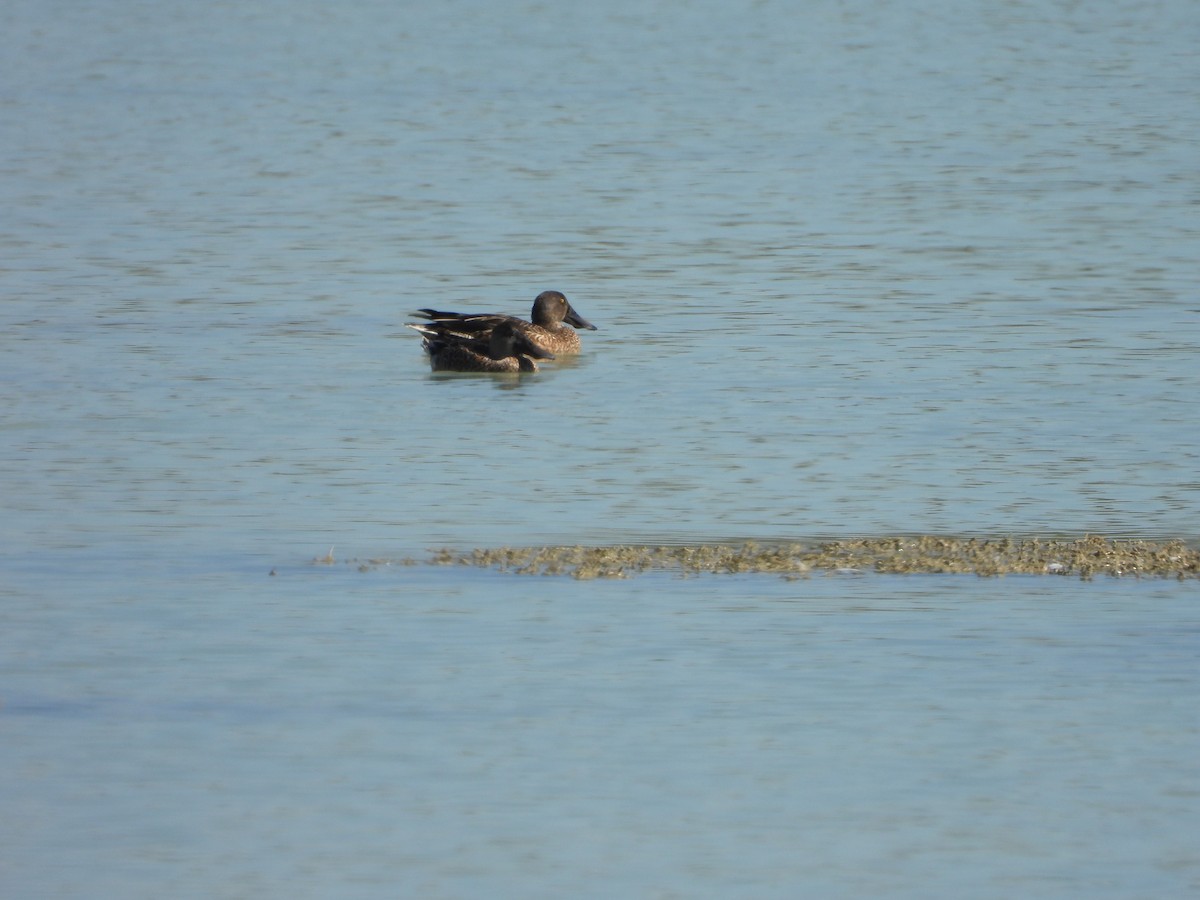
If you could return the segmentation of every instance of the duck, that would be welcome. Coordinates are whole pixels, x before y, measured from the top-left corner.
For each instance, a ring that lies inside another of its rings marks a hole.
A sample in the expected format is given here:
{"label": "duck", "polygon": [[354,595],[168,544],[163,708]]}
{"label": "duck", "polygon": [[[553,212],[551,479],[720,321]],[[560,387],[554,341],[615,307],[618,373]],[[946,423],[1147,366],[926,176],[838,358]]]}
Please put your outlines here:
{"label": "duck", "polygon": [[554,359],[554,355],[531,341],[517,326],[510,322],[500,322],[488,332],[477,334],[463,334],[436,324],[406,323],[407,327],[414,329],[423,335],[422,347],[428,354],[432,372],[529,373],[538,371],[537,359]]}
{"label": "duck", "polygon": [[533,303],[530,321],[502,314],[487,313],[481,314],[449,312],[426,308],[418,309],[417,314],[449,332],[465,335],[481,335],[492,331],[503,323],[509,323],[531,343],[553,354],[571,355],[580,353],[582,348],[579,333],[574,329],[599,330],[576,312],[564,294],[556,290],[548,290],[538,294]]}

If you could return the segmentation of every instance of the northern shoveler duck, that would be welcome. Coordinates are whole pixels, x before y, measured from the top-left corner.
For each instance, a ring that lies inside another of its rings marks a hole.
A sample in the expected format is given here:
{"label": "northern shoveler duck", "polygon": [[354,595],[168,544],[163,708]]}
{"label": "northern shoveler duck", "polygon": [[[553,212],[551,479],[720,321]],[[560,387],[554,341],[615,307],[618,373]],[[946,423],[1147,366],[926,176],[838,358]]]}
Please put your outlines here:
{"label": "northern shoveler duck", "polygon": [[535,372],[539,370],[535,359],[554,359],[553,354],[532,342],[522,331],[510,322],[501,322],[488,332],[474,335],[460,333],[436,324],[406,324],[424,336],[422,347],[428,352],[432,371],[500,373]]}
{"label": "northern shoveler duck", "polygon": [[418,310],[419,314],[441,328],[464,335],[479,335],[491,331],[503,323],[510,323],[533,343],[554,354],[578,354],[582,348],[578,333],[571,327],[592,330],[598,329],[577,313],[563,294],[553,289],[541,293],[534,300],[530,322],[514,317],[501,314],[478,314],[447,312],[426,308]]}

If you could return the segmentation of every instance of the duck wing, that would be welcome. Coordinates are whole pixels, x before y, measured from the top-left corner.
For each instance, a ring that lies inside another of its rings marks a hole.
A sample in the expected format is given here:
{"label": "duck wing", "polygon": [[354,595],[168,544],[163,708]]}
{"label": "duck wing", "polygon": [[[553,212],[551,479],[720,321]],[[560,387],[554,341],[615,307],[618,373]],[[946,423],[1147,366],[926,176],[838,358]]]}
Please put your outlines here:
{"label": "duck wing", "polygon": [[504,322],[510,322],[519,327],[527,324],[522,320],[502,314],[484,314],[460,313],[423,308],[417,311],[418,315],[434,323],[440,327],[467,334],[481,334],[489,332]]}

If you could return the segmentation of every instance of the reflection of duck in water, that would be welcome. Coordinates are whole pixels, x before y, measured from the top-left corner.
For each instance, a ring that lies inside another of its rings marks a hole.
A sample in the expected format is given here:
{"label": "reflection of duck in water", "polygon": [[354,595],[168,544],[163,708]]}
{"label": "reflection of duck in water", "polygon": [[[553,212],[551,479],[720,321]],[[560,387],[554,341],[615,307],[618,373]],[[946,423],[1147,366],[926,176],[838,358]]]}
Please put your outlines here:
{"label": "reflection of duck in water", "polygon": [[535,359],[554,359],[553,354],[533,343],[520,329],[510,322],[501,322],[491,329],[476,335],[461,333],[437,324],[407,324],[424,336],[422,347],[428,352],[432,371],[500,373],[533,372],[539,371]]}
{"label": "reflection of duck in water", "polygon": [[581,349],[580,337],[574,328],[598,330],[575,311],[565,296],[560,291],[548,290],[538,295],[533,304],[531,322],[501,314],[478,314],[446,312],[425,308],[418,311],[421,316],[431,321],[438,328],[463,335],[480,335],[490,332],[503,323],[510,323],[532,343],[553,354],[578,354]]}

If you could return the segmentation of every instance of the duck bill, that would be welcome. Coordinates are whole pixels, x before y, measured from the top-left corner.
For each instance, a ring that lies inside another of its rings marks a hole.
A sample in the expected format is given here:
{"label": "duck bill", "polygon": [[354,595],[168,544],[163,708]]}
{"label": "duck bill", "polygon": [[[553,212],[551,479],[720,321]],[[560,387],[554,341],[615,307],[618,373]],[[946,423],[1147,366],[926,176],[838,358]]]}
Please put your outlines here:
{"label": "duck bill", "polygon": [[572,326],[588,330],[598,330],[597,327],[589,322],[581,316],[568,304],[567,313],[563,321]]}

